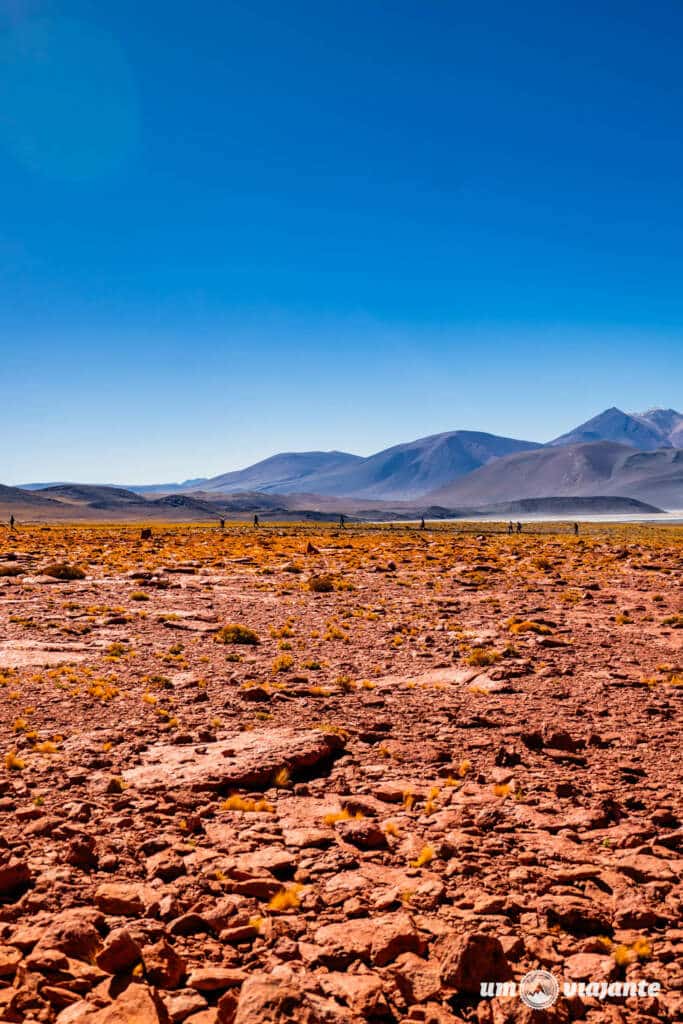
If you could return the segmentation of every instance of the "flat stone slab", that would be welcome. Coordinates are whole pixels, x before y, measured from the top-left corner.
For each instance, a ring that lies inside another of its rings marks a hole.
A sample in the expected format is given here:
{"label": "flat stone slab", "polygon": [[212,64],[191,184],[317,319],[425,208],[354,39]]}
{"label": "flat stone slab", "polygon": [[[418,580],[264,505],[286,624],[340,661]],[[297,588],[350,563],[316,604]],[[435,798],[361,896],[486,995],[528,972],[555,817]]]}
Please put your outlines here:
{"label": "flat stone slab", "polygon": [[443,685],[460,685],[467,684],[483,674],[483,670],[479,668],[446,667],[428,670],[423,672],[387,675],[373,680],[377,687],[392,689],[398,685],[405,685],[405,683],[410,682],[418,686]]}
{"label": "flat stone slab", "polygon": [[160,620],[168,618],[172,620],[190,620],[213,624],[217,622],[217,616],[213,614],[202,613],[195,611],[190,611],[174,609],[161,609],[155,612],[155,617]]}
{"label": "flat stone slab", "polygon": [[139,789],[160,791],[185,787],[195,790],[227,790],[241,788],[264,788],[272,785],[275,774],[286,767],[293,776],[329,762],[335,752],[343,748],[343,740],[338,735],[317,730],[270,729],[239,733],[229,740],[189,746],[155,745],[142,754],[142,765],[123,772],[123,778],[126,783]]}
{"label": "flat stone slab", "polygon": [[88,656],[88,652],[92,655],[97,653],[93,648],[83,644],[66,645],[58,644],[42,644],[31,641],[7,641],[0,644],[0,668],[15,668],[35,666],[45,667],[84,661]]}
{"label": "flat stone slab", "polygon": [[202,620],[196,619],[185,619],[179,620],[173,619],[163,620],[162,625],[167,628],[178,630],[205,633],[213,633],[218,631],[220,627],[216,622],[212,624]]}

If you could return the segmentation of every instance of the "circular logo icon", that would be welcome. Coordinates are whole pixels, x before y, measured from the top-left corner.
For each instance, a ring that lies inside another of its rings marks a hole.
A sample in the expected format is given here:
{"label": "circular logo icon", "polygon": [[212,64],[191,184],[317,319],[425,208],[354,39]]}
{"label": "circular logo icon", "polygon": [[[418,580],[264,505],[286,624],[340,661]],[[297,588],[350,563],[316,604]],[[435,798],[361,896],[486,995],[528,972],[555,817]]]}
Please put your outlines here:
{"label": "circular logo icon", "polygon": [[519,986],[519,995],[524,1004],[533,1009],[538,1010],[544,1009],[554,1004],[559,995],[559,983],[553,974],[544,970],[532,970],[521,979]]}

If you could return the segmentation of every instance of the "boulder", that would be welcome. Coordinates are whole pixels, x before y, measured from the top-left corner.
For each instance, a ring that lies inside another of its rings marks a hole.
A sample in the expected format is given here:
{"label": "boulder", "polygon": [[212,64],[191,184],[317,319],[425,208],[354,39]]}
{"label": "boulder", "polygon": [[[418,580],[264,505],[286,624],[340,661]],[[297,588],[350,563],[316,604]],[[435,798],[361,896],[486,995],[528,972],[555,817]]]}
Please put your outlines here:
{"label": "boulder", "polygon": [[500,942],[495,936],[475,932],[449,936],[440,944],[439,953],[441,980],[445,986],[473,995],[479,994],[481,981],[502,982],[512,979],[512,972]]}
{"label": "boulder", "polygon": [[124,780],[130,785],[142,790],[175,791],[181,786],[194,790],[227,790],[235,788],[261,788],[269,786],[278,772],[285,767],[294,776],[297,770],[309,770],[319,764],[327,762],[345,744],[338,734],[315,729],[301,730],[283,728],[247,731],[235,735],[232,739],[198,745],[155,745],[145,752],[143,765],[124,772]]}

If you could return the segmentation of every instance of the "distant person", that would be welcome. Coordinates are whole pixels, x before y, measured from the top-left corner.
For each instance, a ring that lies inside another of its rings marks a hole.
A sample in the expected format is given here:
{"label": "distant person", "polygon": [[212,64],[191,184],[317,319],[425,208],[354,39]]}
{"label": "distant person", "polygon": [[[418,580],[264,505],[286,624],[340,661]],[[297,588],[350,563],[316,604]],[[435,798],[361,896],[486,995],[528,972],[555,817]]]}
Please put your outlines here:
{"label": "distant person", "polygon": [[426,526],[424,517],[421,518],[420,528],[421,530],[425,530]]}
{"label": "distant person", "polygon": [[10,516],[9,522],[10,530],[14,532],[15,522],[15,518],[12,513]]}
{"label": "distant person", "polygon": [[220,529],[223,530],[224,530],[225,526],[225,520],[224,518],[220,518]]}
{"label": "distant person", "polygon": [[579,526],[578,522],[574,522],[573,527],[573,532],[575,536],[578,536],[579,532]]}
{"label": "distant person", "polygon": [[507,528],[507,531],[509,535],[513,534],[514,530],[513,522],[509,520]]}
{"label": "distant person", "polygon": [[518,521],[517,520],[516,527],[516,531],[518,535],[522,532],[522,523]]}
{"label": "distant person", "polygon": [[340,514],[339,521],[339,526],[341,529],[345,529],[345,516],[344,514]]}
{"label": "distant person", "polygon": [[258,514],[254,514],[253,520],[253,524],[255,528],[258,528],[260,524],[259,522],[259,518]]}

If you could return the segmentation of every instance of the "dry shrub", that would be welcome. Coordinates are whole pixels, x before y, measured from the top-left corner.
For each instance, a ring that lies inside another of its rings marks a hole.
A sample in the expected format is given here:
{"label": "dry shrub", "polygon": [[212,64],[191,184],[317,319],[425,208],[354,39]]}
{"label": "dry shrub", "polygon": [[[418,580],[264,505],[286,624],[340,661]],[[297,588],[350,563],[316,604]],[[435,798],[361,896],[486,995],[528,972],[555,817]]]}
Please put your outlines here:
{"label": "dry shrub", "polygon": [[215,639],[217,643],[228,644],[238,644],[254,646],[260,642],[258,636],[254,631],[247,627],[239,624],[228,624],[220,629],[217,633]]}
{"label": "dry shrub", "polygon": [[335,591],[335,586],[333,578],[329,575],[313,575],[308,582],[308,589],[315,593],[327,593]]}
{"label": "dry shrub", "polygon": [[62,581],[81,580],[85,578],[86,574],[81,568],[65,563],[53,563],[43,568],[43,574]]}

